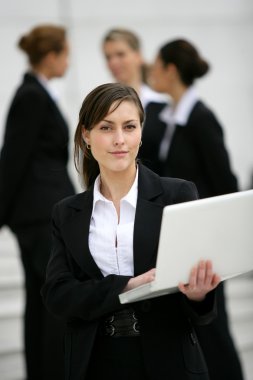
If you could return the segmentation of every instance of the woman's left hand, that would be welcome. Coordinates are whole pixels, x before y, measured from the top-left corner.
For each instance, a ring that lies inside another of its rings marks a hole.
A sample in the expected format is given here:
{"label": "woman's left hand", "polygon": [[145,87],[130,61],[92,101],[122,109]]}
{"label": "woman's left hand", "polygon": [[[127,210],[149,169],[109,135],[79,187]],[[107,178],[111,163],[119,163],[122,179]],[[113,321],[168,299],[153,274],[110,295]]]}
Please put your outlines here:
{"label": "woman's left hand", "polygon": [[211,291],[217,287],[221,280],[219,276],[213,272],[212,266],[212,262],[209,260],[205,261],[201,260],[198,265],[193,267],[190,274],[189,283],[187,284],[179,283],[178,287],[181,292],[187,296],[189,300],[196,301],[203,301],[207,293]]}

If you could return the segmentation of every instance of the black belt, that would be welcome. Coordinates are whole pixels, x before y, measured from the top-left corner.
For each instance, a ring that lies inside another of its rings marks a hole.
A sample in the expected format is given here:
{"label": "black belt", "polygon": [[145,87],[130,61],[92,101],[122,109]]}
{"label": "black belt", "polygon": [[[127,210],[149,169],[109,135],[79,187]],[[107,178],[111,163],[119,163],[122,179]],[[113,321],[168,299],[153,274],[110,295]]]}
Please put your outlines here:
{"label": "black belt", "polygon": [[102,321],[100,325],[99,330],[100,335],[104,336],[117,337],[132,337],[140,335],[138,320],[133,309],[129,308],[125,308],[125,309],[118,311],[111,315],[107,317]]}

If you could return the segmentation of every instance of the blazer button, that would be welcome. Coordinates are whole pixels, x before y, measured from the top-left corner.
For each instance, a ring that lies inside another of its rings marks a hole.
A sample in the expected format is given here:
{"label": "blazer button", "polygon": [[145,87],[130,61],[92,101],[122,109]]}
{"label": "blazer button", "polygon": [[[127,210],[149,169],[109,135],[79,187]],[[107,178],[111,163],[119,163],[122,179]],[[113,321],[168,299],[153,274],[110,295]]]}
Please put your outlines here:
{"label": "blazer button", "polygon": [[151,309],[151,301],[147,300],[146,300],[144,301],[143,301],[141,306],[141,310],[146,313],[150,311]]}

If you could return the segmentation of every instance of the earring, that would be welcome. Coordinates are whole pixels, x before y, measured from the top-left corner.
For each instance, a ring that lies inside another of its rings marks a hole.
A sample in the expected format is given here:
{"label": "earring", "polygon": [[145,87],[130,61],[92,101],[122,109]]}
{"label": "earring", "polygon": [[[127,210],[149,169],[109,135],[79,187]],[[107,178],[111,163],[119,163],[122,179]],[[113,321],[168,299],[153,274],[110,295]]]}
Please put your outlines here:
{"label": "earring", "polygon": [[142,145],[142,141],[140,141],[139,147],[143,146]]}
{"label": "earring", "polygon": [[87,150],[91,150],[91,148],[89,144],[86,144],[86,146]]}

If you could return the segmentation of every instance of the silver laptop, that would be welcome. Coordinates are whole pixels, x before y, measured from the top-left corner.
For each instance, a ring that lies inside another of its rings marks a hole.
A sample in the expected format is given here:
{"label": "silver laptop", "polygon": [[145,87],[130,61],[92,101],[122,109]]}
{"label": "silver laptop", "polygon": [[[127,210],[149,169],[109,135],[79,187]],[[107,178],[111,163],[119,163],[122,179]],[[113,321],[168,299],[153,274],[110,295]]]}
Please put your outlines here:
{"label": "silver laptop", "polygon": [[253,189],[230,194],[168,206],[164,207],[160,235],[156,267],[156,277],[153,282],[143,285],[119,295],[121,303],[133,302],[171,293],[178,291],[178,283],[182,281],[187,284],[191,268],[202,259],[212,259],[214,271],[221,276],[222,280],[228,279],[253,270]]}

